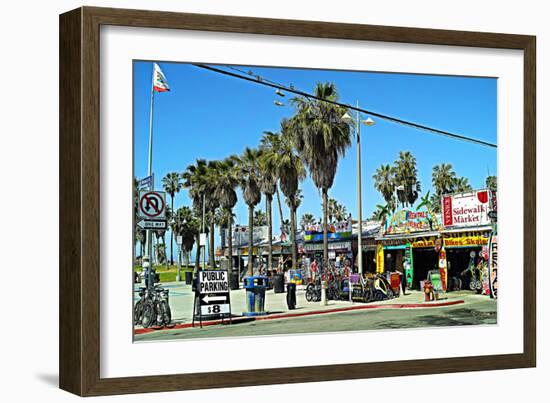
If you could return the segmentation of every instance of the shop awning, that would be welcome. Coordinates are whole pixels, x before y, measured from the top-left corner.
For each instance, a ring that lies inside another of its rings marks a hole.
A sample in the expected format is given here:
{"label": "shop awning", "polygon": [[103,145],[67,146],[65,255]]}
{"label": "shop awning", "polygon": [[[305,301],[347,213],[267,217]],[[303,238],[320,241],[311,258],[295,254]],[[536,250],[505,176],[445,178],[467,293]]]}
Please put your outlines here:
{"label": "shop awning", "polygon": [[405,240],[419,238],[436,236],[436,237],[440,235],[440,233],[436,231],[432,231],[428,232],[423,232],[413,233],[385,236],[378,237],[374,238],[378,241],[393,240]]}
{"label": "shop awning", "polygon": [[489,226],[481,226],[477,227],[466,227],[452,228],[446,229],[439,231],[443,234],[457,233],[474,232],[484,232],[491,231],[493,227]]}

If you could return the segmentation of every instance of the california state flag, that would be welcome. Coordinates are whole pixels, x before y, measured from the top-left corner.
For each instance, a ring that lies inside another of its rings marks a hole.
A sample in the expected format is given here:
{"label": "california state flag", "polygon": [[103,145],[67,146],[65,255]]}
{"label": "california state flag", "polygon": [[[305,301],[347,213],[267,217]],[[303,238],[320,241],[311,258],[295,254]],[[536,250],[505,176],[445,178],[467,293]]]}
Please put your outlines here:
{"label": "california state flag", "polygon": [[157,63],[154,63],[153,82],[153,90],[159,92],[163,92],[170,91],[167,81],[161,69]]}

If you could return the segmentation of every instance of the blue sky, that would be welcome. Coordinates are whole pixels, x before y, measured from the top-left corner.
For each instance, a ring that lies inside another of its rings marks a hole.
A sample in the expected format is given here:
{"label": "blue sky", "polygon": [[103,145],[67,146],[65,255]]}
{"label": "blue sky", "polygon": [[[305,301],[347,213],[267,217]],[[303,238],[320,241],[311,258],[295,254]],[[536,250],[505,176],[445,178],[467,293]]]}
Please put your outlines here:
{"label": "blue sky", "polygon": [[[153,165],[158,190],[162,176],[169,172],[181,172],[198,158],[222,159],[231,154],[241,153],[245,146],[256,147],[264,131],[278,131],[281,118],[292,116],[294,109],[287,100],[292,96],[278,97],[271,88],[215,73],[188,64],[159,62],[172,91],[155,95]],[[362,108],[493,143],[497,143],[497,80],[493,78],[479,78],[448,76],[277,68],[242,67],[266,78],[311,93],[317,82],[334,81],[340,94],[340,101],[354,105],[358,101]],[[363,218],[368,217],[383,200],[373,186],[372,175],[381,164],[394,163],[400,151],[410,151],[416,158],[423,193],[431,189],[431,174],[433,166],[444,162],[451,163],[458,176],[466,176],[474,188],[483,188],[487,173],[496,174],[496,149],[444,137],[375,118],[376,124],[361,129]],[[147,175],[147,162],[152,62],[135,61],[134,66],[134,175],[139,178]],[[334,186],[328,194],[344,205],[356,217],[356,153],[355,142],[339,164]],[[304,198],[297,217],[307,212],[321,217],[321,200],[311,180],[307,178],[301,185]],[[247,208],[241,197],[235,209],[238,223],[247,224]],[[187,191],[183,190],[175,197],[175,206],[191,205]],[[275,228],[279,228],[279,218],[275,208],[274,214]],[[275,106],[274,100],[284,101],[285,107]],[[263,198],[260,207],[266,206]],[[285,219],[289,215],[285,208]]]}

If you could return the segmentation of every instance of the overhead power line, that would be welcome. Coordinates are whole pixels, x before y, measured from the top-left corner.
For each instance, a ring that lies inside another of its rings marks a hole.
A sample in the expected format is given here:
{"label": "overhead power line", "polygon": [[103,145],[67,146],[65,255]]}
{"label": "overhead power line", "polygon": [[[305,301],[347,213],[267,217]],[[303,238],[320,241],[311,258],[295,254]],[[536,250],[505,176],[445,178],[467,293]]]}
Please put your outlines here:
{"label": "overhead power line", "polygon": [[229,71],[208,65],[202,64],[193,64],[197,67],[228,76],[240,79],[265,86],[289,92],[304,97],[330,103],[336,105],[366,114],[388,121],[431,133],[455,139],[493,148],[497,148],[496,144],[475,138],[446,131],[387,115],[368,110],[336,101],[327,100],[297,89],[292,86],[286,86],[265,78],[252,72],[247,73],[232,66],[226,66],[243,74],[240,74]]}

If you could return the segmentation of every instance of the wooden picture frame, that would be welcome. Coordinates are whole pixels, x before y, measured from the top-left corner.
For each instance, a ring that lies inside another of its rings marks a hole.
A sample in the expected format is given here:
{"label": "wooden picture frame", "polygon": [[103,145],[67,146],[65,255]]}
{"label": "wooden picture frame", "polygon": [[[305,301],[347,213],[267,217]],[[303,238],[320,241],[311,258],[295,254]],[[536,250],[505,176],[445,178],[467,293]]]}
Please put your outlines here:
{"label": "wooden picture frame", "polygon": [[[84,7],[60,15],[60,346],[60,388],[78,395],[87,396],[305,382],[471,371],[534,367],[536,363],[536,204],[536,40],[534,36],[334,23],[115,9]],[[212,377],[201,373],[115,378],[100,378],[100,320],[99,297],[100,292],[99,259],[100,150],[99,143],[100,79],[100,29],[102,25],[179,29],[236,33],[243,33],[459,46],[522,50],[524,54],[524,204],[523,283],[524,353],[499,355],[416,360],[218,372]]]}

